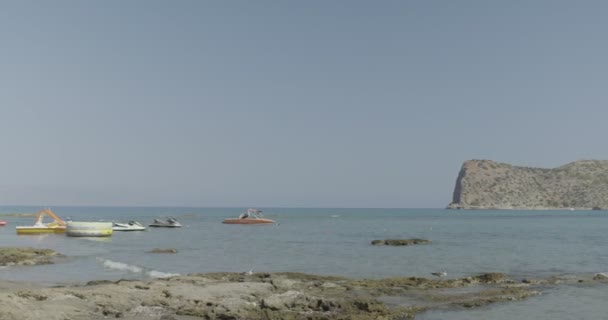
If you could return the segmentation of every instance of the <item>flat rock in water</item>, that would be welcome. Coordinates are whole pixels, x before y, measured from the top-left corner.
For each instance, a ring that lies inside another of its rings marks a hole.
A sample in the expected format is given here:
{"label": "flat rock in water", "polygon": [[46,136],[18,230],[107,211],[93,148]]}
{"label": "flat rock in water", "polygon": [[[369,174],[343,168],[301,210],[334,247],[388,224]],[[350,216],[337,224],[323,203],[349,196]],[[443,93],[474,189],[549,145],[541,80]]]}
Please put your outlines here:
{"label": "flat rock in water", "polygon": [[406,246],[420,244],[424,244],[431,243],[431,241],[430,240],[422,239],[387,239],[383,240],[374,240],[370,243],[373,245],[380,246],[378,245],[400,246]]}
{"label": "flat rock in water", "polygon": [[53,257],[62,256],[61,254],[49,249],[26,248],[10,247],[2,247],[0,250],[0,266],[25,265],[53,264]]}
{"label": "flat rock in water", "polygon": [[177,249],[173,248],[163,249],[159,248],[156,248],[147,252],[149,253],[177,253],[178,251]]}

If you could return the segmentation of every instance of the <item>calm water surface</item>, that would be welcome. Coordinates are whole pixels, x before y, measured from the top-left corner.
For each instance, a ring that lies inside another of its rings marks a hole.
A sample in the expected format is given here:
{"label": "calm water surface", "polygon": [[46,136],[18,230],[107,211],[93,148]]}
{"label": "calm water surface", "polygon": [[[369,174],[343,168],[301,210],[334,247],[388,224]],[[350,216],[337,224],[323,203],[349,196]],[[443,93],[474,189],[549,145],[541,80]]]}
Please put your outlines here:
{"label": "calm water surface", "polygon": [[[173,208],[53,207],[53,211],[61,217],[87,221],[108,220],[122,221],[135,220],[147,225],[156,217],[174,216],[185,226],[180,229],[154,229],[144,232],[117,232],[110,238],[72,238],[62,235],[17,236],[14,227],[18,225],[33,225],[33,217],[0,216],[10,224],[0,228],[0,240],[3,246],[28,246],[54,249],[66,255],[65,259],[55,265],[0,269],[0,279],[49,283],[80,283],[95,279],[146,278],[176,274],[200,273],[220,271],[291,271],[365,278],[377,278],[393,276],[412,276],[429,277],[430,272],[446,269],[449,277],[460,277],[486,272],[504,272],[515,278],[604,272],[608,272],[608,211],[472,211],[429,209],[321,209],[263,208],[266,217],[276,220],[278,224],[257,226],[225,225],[220,223],[224,218],[236,216],[246,208]],[[427,319],[608,319],[608,309],[604,303],[608,288],[601,287],[558,287],[540,296],[520,302],[495,305],[475,310],[430,312],[417,318]],[[408,247],[373,247],[369,242],[374,239],[415,237],[429,239],[433,244]],[[36,212],[39,207],[0,207],[0,214]],[[174,255],[145,253],[154,248],[176,248],[179,252]]]}

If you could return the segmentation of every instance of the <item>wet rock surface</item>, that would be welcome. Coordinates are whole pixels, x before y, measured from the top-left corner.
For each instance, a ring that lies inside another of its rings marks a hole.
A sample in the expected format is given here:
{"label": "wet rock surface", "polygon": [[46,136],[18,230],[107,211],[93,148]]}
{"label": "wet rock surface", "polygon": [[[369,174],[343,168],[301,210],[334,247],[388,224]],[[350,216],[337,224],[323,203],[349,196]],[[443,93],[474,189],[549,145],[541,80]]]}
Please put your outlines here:
{"label": "wet rock surface", "polygon": [[31,265],[50,264],[54,263],[54,258],[64,256],[54,251],[49,249],[26,248],[6,247],[0,247],[0,266],[27,265]]}
{"label": "wet rock surface", "polygon": [[373,245],[380,246],[384,245],[393,246],[407,246],[419,244],[427,244],[432,242],[430,240],[422,239],[385,239],[383,240],[374,240],[370,243]]}

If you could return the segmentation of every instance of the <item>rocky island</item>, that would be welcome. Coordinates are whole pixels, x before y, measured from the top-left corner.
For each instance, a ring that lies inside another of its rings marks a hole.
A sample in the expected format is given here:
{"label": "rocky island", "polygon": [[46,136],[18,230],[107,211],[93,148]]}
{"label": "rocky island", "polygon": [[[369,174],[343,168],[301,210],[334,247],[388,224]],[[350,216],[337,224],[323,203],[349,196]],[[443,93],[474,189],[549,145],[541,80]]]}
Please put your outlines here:
{"label": "rocky island", "polygon": [[449,205],[448,209],[588,209],[597,209],[608,208],[608,161],[602,160],[580,160],[553,169],[518,166],[487,160],[469,160],[464,162],[457,178],[452,201]]}

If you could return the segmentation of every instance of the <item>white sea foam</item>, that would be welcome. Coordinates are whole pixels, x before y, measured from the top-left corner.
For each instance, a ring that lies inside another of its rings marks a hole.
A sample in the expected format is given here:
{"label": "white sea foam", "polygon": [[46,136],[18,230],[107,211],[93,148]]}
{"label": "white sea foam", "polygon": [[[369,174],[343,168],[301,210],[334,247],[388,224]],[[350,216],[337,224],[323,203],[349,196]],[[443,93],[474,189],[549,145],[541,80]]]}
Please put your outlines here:
{"label": "white sea foam", "polygon": [[172,273],[168,273],[152,270],[146,273],[151,277],[156,278],[164,278],[176,276],[178,276],[181,274]]}
{"label": "white sea foam", "polygon": [[101,242],[111,242],[111,237],[79,237],[79,239],[86,240],[86,241]]}
{"label": "white sea foam", "polygon": [[104,262],[103,263],[104,267],[111,269],[126,271],[132,272],[135,273],[139,273],[143,272],[143,268],[139,267],[140,266],[131,265],[124,263],[114,261],[105,259],[99,259]]}
{"label": "white sea foam", "polygon": [[110,260],[101,258],[96,259],[101,262],[106,268],[117,270],[125,271],[133,273],[141,273],[153,278],[164,278],[178,276],[181,274],[173,273],[163,272],[155,270],[147,270],[143,267],[140,267],[135,265],[131,265],[124,263]]}

